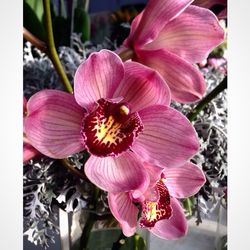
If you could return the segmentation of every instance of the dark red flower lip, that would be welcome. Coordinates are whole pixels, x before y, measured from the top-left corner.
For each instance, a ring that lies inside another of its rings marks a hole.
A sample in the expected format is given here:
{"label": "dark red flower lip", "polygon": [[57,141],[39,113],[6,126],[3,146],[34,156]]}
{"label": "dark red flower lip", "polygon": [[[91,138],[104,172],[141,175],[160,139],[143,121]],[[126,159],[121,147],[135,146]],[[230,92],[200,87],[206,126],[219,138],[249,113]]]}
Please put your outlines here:
{"label": "dark red flower lip", "polygon": [[142,216],[139,223],[141,227],[145,227],[150,228],[154,227],[157,222],[164,219],[170,219],[172,215],[172,209],[170,201],[170,195],[168,190],[164,182],[166,180],[162,178],[156,184],[154,188],[157,193],[158,197],[159,197],[157,201],[152,201],[147,199],[143,202],[142,207]]}
{"label": "dark red flower lip", "polygon": [[116,156],[130,149],[134,141],[134,140],[143,129],[143,126],[140,118],[137,112],[131,114],[129,104],[125,103],[113,102],[111,100],[103,99],[104,98],[97,100],[98,107],[92,112],[86,116],[81,133],[83,137],[87,150],[92,154],[99,157]]}

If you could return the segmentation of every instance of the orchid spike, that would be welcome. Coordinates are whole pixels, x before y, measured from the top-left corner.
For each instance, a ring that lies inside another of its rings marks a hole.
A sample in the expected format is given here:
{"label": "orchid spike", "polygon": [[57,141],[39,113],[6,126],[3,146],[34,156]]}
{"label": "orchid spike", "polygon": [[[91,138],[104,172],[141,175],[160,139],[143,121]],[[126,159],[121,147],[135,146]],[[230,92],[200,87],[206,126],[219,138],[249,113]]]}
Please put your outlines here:
{"label": "orchid spike", "polygon": [[76,72],[74,80],[74,95],[57,90],[44,90],[37,93],[28,100],[27,107],[27,115],[24,122],[26,135],[34,147],[45,155],[54,158],[63,158],[80,151],[87,150],[91,155],[85,165],[85,173],[92,182],[104,190],[112,192],[122,192],[132,190],[144,190],[147,186],[148,177],[143,166],[144,161],[164,167],[177,167],[182,165],[196,153],[199,147],[197,135],[192,125],[184,115],[169,106],[170,102],[170,93],[163,80],[157,72],[136,62],[124,62],[114,53],[107,50],[101,50],[100,52],[92,53],[88,59],[80,65]]}
{"label": "orchid spike", "polygon": [[163,169],[149,164],[143,164],[150,177],[150,183],[148,188],[141,196],[137,191],[118,193],[108,193],[108,200],[111,211],[120,224],[123,232],[127,237],[131,236],[135,233],[137,225],[137,220],[139,211],[138,207],[139,205],[142,211],[139,220],[139,226],[147,229],[159,237],[165,239],[176,239],[185,235],[187,231],[187,223],[183,209],[177,199],[191,196],[198,192],[205,182],[205,176],[201,169],[197,166],[187,161],[182,167],[178,168]]}
{"label": "orchid spike", "polygon": [[207,9],[191,5],[192,0],[149,0],[144,10],[133,20],[129,36],[123,43],[124,48],[119,50],[120,53],[129,49],[133,52],[132,60],[139,62],[156,70],[162,75],[171,92],[172,99],[182,103],[190,103],[201,99],[205,91],[206,85],[203,77],[196,67],[191,64],[202,62],[216,46],[223,42],[224,38],[224,32],[215,15]]}

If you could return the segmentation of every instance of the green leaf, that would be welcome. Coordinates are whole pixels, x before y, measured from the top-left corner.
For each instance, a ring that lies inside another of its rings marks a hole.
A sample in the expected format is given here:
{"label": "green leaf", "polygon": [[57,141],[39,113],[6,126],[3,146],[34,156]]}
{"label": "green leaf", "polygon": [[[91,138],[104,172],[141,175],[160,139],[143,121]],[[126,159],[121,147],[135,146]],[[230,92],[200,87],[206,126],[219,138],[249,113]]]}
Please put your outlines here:
{"label": "green leaf", "polygon": [[53,29],[55,44],[57,48],[60,46],[69,46],[70,44],[70,20],[65,18],[61,16],[55,16],[52,21],[53,25]]}
{"label": "green leaf", "polygon": [[34,12],[36,15],[39,21],[42,22],[43,12],[43,1],[41,0],[25,0],[25,1],[30,7]]}
{"label": "green leaf", "polygon": [[39,19],[37,15],[33,9],[32,9],[28,3],[24,2],[23,15],[23,23],[24,27],[28,30],[34,35],[38,38],[43,41],[46,41],[45,29],[42,23]]}
{"label": "green leaf", "polygon": [[[111,250],[114,242],[116,242],[119,237],[121,233],[121,230],[112,228],[113,229],[103,229],[92,231],[90,235],[88,246],[87,250]],[[144,240],[139,234],[135,234],[134,236],[129,237],[124,240],[122,240],[122,245],[119,250],[146,250],[146,245]],[[72,250],[79,250],[79,240],[73,245]]]}
{"label": "green leaf", "polygon": [[189,216],[189,218],[193,215],[194,203],[194,197],[190,197],[185,199],[182,201],[183,206],[185,209],[185,211],[188,218]]}
{"label": "green leaf", "polygon": [[84,43],[84,41],[88,41],[90,38],[90,18],[87,12],[81,7],[77,7],[76,9],[75,7],[74,18],[74,32],[77,33],[81,33],[81,39]]}

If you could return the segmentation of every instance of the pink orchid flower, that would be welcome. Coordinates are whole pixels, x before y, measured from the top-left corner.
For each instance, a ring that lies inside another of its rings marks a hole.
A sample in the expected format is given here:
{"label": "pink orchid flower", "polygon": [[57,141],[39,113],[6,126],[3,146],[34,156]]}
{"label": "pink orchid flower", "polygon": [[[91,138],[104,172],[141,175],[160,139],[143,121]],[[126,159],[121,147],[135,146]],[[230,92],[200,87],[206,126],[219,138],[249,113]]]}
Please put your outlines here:
{"label": "pink orchid flower", "polygon": [[[205,91],[205,84],[204,79],[200,72],[192,64],[203,61],[216,46],[223,42],[224,36],[224,32],[215,15],[207,9],[191,5],[192,0],[149,0],[143,12],[138,15],[132,22],[130,33],[123,45],[133,51],[132,60],[137,61],[150,67],[156,70],[161,74],[171,90],[172,99],[182,103],[189,103],[199,100],[203,95]],[[123,48],[119,52],[127,50]]]}
{"label": "pink orchid flower", "polygon": [[152,165],[146,164],[144,165],[150,177],[150,184],[146,192],[140,196],[140,192],[135,192],[109,193],[108,196],[109,206],[113,215],[119,222],[124,235],[128,237],[132,236],[136,230],[139,210],[135,203],[139,204],[142,209],[141,218],[140,216],[139,223],[140,227],[146,228],[159,237],[165,239],[176,239],[183,236],[187,233],[187,221],[184,213],[179,201],[177,199],[191,196],[198,192],[205,182],[205,176],[200,168],[189,162],[178,168],[162,169]]}
{"label": "pink orchid flower", "polygon": [[[25,135],[24,133],[23,140],[23,163],[26,163],[27,161],[40,154],[40,152],[39,152],[30,144]],[[26,115],[27,109],[26,104],[27,106],[27,101],[25,97],[23,97],[23,117],[27,116]]]}
{"label": "pink orchid flower", "polygon": [[211,66],[215,69],[221,72],[222,74],[227,75],[227,61],[226,59],[222,57],[218,58],[212,57],[214,58],[210,58],[207,60],[207,64]]}
{"label": "pink orchid flower", "polygon": [[95,184],[104,190],[115,192],[120,192],[144,188],[148,177],[142,162],[147,161],[163,167],[173,166],[171,167],[181,166],[197,152],[199,145],[196,132],[191,124],[185,116],[169,106],[170,100],[170,93],[163,80],[157,72],[136,62],[123,62],[114,52],[103,50],[97,53],[92,53],[88,59],[79,66],[74,77],[74,95],[57,90],[44,90],[37,93],[28,100],[27,107],[27,115],[24,122],[26,134],[34,147],[45,155],[54,158],[64,158],[72,154],[86,149],[91,155],[85,165],[86,176]]}

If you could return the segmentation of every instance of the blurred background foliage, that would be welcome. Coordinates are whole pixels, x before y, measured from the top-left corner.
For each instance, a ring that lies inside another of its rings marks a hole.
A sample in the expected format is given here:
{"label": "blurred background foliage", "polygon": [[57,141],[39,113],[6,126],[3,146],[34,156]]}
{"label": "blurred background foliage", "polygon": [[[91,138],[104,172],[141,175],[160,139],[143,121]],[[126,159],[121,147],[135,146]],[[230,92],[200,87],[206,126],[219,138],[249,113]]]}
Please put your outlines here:
{"label": "blurred background foliage", "polygon": [[[95,44],[101,43],[104,37],[109,37],[112,41],[116,41],[119,46],[128,35],[130,24],[133,19],[144,7],[147,1],[138,0],[136,4],[133,4],[134,1],[110,1],[112,0],[104,1],[83,0],[51,0],[51,10],[53,30],[56,48],[63,46],[72,46],[72,33],[80,34],[81,41],[84,42],[90,41]],[[23,26],[42,41],[46,41],[46,37],[44,20],[43,1],[41,0],[24,0],[23,15]]]}

